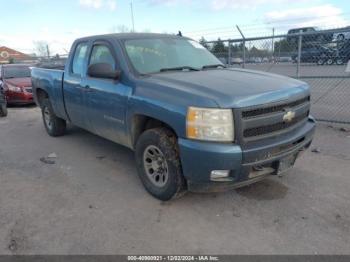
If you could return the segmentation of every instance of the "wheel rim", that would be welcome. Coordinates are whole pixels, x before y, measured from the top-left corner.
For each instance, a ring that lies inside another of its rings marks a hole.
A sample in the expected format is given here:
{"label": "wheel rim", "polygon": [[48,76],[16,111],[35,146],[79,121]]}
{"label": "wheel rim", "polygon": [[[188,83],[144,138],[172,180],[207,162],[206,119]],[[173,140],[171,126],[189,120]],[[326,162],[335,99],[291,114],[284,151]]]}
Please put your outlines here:
{"label": "wheel rim", "polygon": [[333,61],[332,59],[328,59],[327,62],[328,65],[330,65],[334,62]]}
{"label": "wheel rim", "polygon": [[43,112],[45,124],[46,124],[47,128],[51,130],[52,126],[52,123],[49,109],[46,107],[45,107]]}
{"label": "wheel rim", "polygon": [[318,65],[322,65],[324,63],[322,59],[319,59],[317,62]]}
{"label": "wheel rim", "polygon": [[145,171],[148,177],[152,184],[158,187],[162,187],[167,183],[169,176],[168,171],[168,167],[167,162],[161,150],[157,147],[153,145],[149,145],[145,150],[143,156],[143,162]]}

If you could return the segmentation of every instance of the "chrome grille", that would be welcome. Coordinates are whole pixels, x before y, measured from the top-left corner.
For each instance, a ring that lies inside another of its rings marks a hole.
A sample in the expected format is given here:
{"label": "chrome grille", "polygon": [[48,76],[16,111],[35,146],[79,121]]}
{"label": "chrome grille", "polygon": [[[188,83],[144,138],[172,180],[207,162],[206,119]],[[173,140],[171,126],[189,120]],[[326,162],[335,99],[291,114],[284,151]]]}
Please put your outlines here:
{"label": "chrome grille", "polygon": [[242,113],[242,117],[244,118],[255,117],[260,115],[267,114],[284,110],[284,108],[289,108],[297,106],[307,102],[310,101],[310,96],[303,98],[292,102],[279,105],[271,106],[272,107],[260,108],[251,110],[243,111]]}
{"label": "chrome grille", "polygon": [[[273,136],[280,133],[286,132],[294,127],[296,127],[300,124],[308,119],[310,108],[310,96],[295,98],[288,101],[274,103],[265,105],[258,107],[257,106],[248,108],[244,108],[240,110],[241,124],[242,128],[241,135],[242,139],[247,141],[259,139],[268,136]],[[293,114],[292,119],[285,119],[286,113]]]}
{"label": "chrome grille", "polygon": [[270,125],[266,125],[248,129],[245,129],[243,135],[245,137],[251,137],[263,135],[271,133],[277,131],[281,130],[286,129],[298,123],[308,117],[309,113],[310,112],[307,112],[303,114],[296,117],[290,122],[281,122],[274,124]]}

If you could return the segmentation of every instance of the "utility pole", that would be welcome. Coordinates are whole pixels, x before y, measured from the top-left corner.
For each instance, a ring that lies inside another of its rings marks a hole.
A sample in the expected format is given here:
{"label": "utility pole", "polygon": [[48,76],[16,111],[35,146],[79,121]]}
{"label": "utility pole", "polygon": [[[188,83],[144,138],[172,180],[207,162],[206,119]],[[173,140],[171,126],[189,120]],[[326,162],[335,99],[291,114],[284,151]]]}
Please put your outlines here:
{"label": "utility pole", "polygon": [[48,44],[46,44],[47,57],[50,58],[50,52]]}
{"label": "utility pole", "polygon": [[275,28],[272,28],[272,58],[274,58],[274,40],[275,32]]}
{"label": "utility pole", "polygon": [[300,67],[301,59],[302,43],[302,33],[303,33],[301,29],[299,32],[298,47],[297,69],[297,78],[300,78]]}
{"label": "utility pole", "polygon": [[132,32],[135,32],[134,16],[133,5],[133,1],[131,0],[130,5],[131,13],[132,27]]}
{"label": "utility pole", "polygon": [[272,28],[272,52],[274,52],[274,40],[275,32],[275,28]]}
{"label": "utility pole", "polygon": [[243,40],[242,44],[243,52],[243,60],[242,67],[245,68],[246,58],[246,51],[245,53],[246,49],[245,51],[246,47],[246,44],[245,37],[238,25],[236,25],[237,30],[238,30],[241,35]]}

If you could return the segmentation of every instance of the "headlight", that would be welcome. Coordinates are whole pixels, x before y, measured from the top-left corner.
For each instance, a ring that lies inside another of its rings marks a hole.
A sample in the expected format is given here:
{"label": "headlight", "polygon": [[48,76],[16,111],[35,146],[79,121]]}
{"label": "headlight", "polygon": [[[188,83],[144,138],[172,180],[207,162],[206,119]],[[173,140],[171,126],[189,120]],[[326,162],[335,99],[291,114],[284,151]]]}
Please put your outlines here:
{"label": "headlight", "polygon": [[8,85],[8,90],[14,92],[19,92],[17,93],[22,92],[22,89],[19,87],[8,84],[7,87]]}
{"label": "headlight", "polygon": [[228,142],[232,142],[234,139],[234,122],[233,117],[232,110],[228,109],[219,109],[203,108],[189,107],[187,114],[187,137],[191,139],[204,140],[209,141]]}

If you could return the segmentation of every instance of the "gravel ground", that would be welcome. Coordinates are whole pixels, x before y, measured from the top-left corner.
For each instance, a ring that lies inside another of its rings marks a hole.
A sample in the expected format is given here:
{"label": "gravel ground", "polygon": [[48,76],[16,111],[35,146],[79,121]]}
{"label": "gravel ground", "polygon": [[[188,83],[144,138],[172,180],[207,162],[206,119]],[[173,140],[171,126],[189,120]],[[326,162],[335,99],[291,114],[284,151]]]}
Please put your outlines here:
{"label": "gravel ground", "polygon": [[326,124],[319,124],[314,142],[310,150],[299,159],[295,167],[282,178],[274,177],[242,189],[218,194],[187,194],[182,198],[175,201],[164,203],[152,198],[143,188],[137,176],[132,151],[76,128],[70,128],[66,136],[52,139],[44,132],[39,109],[28,107],[23,108],[10,108],[8,117],[0,120],[0,254],[180,254],[350,254],[350,132],[340,130],[340,126],[330,126]]}

